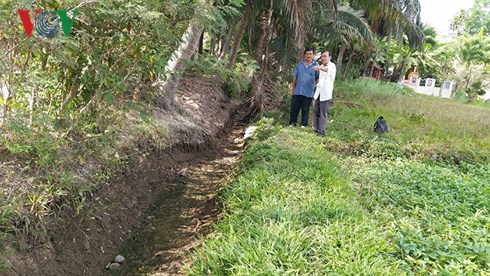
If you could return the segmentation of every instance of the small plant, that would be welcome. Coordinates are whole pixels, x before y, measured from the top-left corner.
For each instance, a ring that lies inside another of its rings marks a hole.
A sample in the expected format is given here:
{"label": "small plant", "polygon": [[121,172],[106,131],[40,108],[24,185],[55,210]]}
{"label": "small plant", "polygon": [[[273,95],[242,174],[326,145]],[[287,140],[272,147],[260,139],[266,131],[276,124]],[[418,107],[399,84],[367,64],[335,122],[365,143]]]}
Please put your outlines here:
{"label": "small plant", "polygon": [[464,90],[466,94],[467,98],[467,102],[471,102],[476,98],[479,96],[483,96],[486,92],[483,88],[483,84],[481,80],[476,80],[478,81],[474,81],[469,87]]}
{"label": "small plant", "polygon": [[276,134],[280,131],[281,127],[281,126],[274,124],[274,118],[270,118],[262,117],[257,123],[257,129],[254,135],[258,140],[264,140]]}

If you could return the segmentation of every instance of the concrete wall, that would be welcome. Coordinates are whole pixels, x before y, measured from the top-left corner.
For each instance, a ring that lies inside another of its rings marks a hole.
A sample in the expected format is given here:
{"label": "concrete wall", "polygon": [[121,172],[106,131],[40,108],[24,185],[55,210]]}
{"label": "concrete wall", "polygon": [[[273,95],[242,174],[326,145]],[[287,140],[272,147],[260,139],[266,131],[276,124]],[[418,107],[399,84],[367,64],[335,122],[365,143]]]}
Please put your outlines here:
{"label": "concrete wall", "polygon": [[419,86],[415,86],[417,87],[412,87],[415,91],[416,93],[433,96],[439,96],[443,98],[450,98],[451,95],[451,91],[446,89],[442,89],[442,91],[440,87],[431,87]]}
{"label": "concrete wall", "polygon": [[486,94],[484,96],[483,94],[483,98],[486,102],[486,100],[490,100],[490,90],[486,90]]}
{"label": "concrete wall", "polygon": [[[416,93],[432,96],[442,97],[443,98],[450,98],[451,96],[451,90],[445,89],[441,89],[440,87],[436,87],[416,86],[408,86],[412,88],[413,88]],[[485,95],[482,96],[483,100],[490,100],[490,89],[488,90],[487,90]]]}

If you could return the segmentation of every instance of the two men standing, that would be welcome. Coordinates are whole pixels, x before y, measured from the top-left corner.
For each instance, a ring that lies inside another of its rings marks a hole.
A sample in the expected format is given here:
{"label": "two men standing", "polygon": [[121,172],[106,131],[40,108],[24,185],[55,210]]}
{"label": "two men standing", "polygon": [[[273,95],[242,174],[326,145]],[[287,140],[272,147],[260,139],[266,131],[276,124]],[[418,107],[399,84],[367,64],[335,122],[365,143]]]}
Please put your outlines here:
{"label": "two men standing", "polygon": [[314,103],[313,130],[318,133],[318,136],[324,137],[326,124],[327,114],[328,109],[331,104],[333,85],[336,73],[336,66],[330,61],[331,57],[329,52],[322,53],[321,60],[322,64],[318,65],[314,60],[314,50],[308,47],[304,52],[304,60],[298,64],[293,72],[293,85],[289,124],[296,126],[300,108],[301,110],[301,126],[306,127],[308,123],[309,110],[312,100],[315,99]]}

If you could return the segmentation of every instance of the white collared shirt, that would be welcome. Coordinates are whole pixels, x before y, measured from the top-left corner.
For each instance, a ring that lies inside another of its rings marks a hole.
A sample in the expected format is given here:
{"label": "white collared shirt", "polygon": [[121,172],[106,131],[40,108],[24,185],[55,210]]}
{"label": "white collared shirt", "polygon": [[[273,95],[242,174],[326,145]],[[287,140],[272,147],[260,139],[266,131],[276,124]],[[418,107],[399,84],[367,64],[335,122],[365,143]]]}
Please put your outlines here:
{"label": "white collared shirt", "polygon": [[336,66],[333,62],[328,62],[327,67],[328,67],[328,71],[327,72],[320,70],[319,71],[319,79],[314,96],[313,98],[317,100],[319,96],[320,100],[320,101],[324,101],[331,100],[333,91],[335,77],[336,75]]}

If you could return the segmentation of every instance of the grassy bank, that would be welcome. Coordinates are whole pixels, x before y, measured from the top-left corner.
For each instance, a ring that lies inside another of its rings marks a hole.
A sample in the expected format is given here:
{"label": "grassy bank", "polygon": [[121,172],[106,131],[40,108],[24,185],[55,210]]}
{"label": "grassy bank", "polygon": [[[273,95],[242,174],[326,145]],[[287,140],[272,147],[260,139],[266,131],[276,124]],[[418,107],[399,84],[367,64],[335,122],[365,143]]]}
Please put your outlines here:
{"label": "grassy bank", "polygon": [[[337,103],[331,110],[326,139],[319,139],[309,129],[284,128],[267,139],[255,143],[248,149],[241,166],[241,173],[222,195],[225,214],[216,226],[215,232],[203,242],[202,248],[195,252],[189,272],[193,274],[237,274],[246,275],[269,274],[277,275],[292,274],[307,275],[344,274],[385,274],[396,275],[441,273],[458,274],[482,274],[490,272],[490,173],[489,158],[490,138],[490,108],[483,106],[464,105],[447,100],[416,95],[392,85],[375,82],[357,81],[337,85]],[[372,125],[380,114],[388,120],[390,133],[380,136],[372,134]],[[280,126],[287,124],[287,112],[277,111],[270,114]]]}
{"label": "grassy bank", "polygon": [[149,149],[144,145],[150,142],[159,147],[165,134],[156,130],[149,118],[132,111],[119,112],[118,111],[101,112],[91,124],[75,128],[66,136],[56,128],[56,121],[37,119],[29,126],[22,118],[9,121],[0,126],[0,174],[1,178],[0,197],[0,249],[4,242],[14,243],[16,248],[24,248],[45,240],[51,235],[50,228],[54,227],[64,218],[69,218],[81,212],[95,192],[105,185],[117,171],[122,169],[131,157],[145,153]]}

